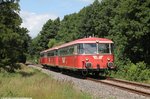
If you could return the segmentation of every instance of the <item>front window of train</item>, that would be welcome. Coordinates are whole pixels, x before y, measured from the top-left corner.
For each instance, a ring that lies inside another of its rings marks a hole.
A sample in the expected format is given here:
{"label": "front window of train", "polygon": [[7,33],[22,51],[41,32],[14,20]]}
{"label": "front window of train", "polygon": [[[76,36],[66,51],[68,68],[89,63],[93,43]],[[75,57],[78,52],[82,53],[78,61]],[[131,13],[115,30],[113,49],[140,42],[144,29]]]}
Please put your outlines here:
{"label": "front window of train", "polygon": [[107,53],[105,54],[109,53],[111,54],[112,52],[113,54],[113,44],[107,43],[99,43],[98,46],[98,53],[100,54],[104,54]]}
{"label": "front window of train", "polygon": [[87,54],[96,54],[97,52],[97,44],[95,43],[86,43],[88,44],[84,44],[84,53]]}
{"label": "front window of train", "polygon": [[78,44],[78,54],[106,54],[113,53],[113,44],[107,43],[85,43],[83,44]]}

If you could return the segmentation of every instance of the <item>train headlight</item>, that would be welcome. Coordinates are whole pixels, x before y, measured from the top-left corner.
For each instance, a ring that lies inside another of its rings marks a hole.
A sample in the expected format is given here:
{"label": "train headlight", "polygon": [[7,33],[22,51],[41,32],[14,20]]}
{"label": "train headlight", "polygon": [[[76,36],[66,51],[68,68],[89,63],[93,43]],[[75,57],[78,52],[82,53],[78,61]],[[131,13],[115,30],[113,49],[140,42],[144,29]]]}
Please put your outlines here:
{"label": "train headlight", "polygon": [[92,63],[88,62],[86,62],[85,65],[85,67],[89,69],[90,68],[92,68]]}
{"label": "train headlight", "polygon": [[110,61],[110,58],[107,58],[108,61]]}
{"label": "train headlight", "polygon": [[99,40],[96,40],[96,43],[99,43]]}
{"label": "train headlight", "polygon": [[107,64],[108,68],[112,69],[113,67],[114,69],[114,63],[112,62],[108,62]]}
{"label": "train headlight", "polygon": [[87,63],[89,60],[88,58],[85,59]]}

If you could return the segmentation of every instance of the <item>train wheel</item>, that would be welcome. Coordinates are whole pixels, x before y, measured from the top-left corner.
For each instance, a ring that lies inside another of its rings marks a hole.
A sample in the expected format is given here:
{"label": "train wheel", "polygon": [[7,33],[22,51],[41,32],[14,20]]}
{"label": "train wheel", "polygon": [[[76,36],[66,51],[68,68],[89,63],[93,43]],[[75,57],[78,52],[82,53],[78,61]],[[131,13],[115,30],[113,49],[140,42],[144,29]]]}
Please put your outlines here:
{"label": "train wheel", "polygon": [[82,70],[81,74],[82,72],[82,76],[86,77],[88,74],[88,70]]}
{"label": "train wheel", "polygon": [[96,77],[100,77],[99,76],[100,73],[99,72],[94,72],[94,76]]}
{"label": "train wheel", "polygon": [[106,76],[110,76],[110,74],[109,70],[105,70],[104,74],[105,78]]}
{"label": "train wheel", "polygon": [[47,65],[42,65],[44,69],[47,69],[48,68]]}

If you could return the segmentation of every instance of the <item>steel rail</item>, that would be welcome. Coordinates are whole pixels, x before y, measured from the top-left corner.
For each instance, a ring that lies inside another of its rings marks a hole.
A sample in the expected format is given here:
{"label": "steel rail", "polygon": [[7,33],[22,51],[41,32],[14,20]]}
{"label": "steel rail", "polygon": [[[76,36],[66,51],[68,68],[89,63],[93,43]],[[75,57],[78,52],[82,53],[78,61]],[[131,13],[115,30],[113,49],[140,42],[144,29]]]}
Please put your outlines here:
{"label": "steel rail", "polygon": [[143,84],[135,82],[128,81],[117,79],[111,78],[107,78],[107,80],[114,81],[114,82],[118,82],[131,85],[143,88],[150,89],[150,85]]}
{"label": "steel rail", "polygon": [[113,86],[121,89],[129,91],[133,93],[140,94],[141,95],[150,97],[150,93],[149,92],[145,92],[143,91],[130,88],[123,86],[118,85],[110,83],[111,82],[104,82],[103,80],[99,80],[92,78],[88,78],[87,76],[87,80],[88,80],[101,83],[107,85]]}

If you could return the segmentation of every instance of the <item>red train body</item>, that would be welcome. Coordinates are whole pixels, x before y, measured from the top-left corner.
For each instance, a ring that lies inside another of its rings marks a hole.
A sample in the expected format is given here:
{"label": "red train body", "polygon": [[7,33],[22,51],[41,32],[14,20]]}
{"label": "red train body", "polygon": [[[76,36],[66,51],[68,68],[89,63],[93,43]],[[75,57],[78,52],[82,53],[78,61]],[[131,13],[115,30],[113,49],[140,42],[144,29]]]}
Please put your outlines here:
{"label": "red train body", "polygon": [[85,38],[73,41],[62,45],[57,47],[52,48],[45,50],[40,53],[41,57],[40,58],[40,63],[43,65],[52,66],[61,68],[77,70],[77,71],[81,71],[86,74],[87,74],[87,72],[95,71],[95,72],[99,73],[109,69],[113,69],[115,67],[114,64],[113,46],[113,42],[111,40],[103,38],[97,38],[91,37],[93,38]]}

